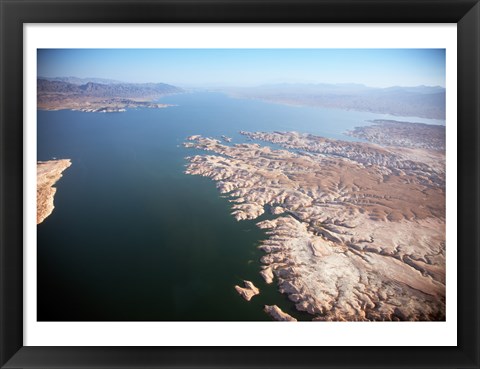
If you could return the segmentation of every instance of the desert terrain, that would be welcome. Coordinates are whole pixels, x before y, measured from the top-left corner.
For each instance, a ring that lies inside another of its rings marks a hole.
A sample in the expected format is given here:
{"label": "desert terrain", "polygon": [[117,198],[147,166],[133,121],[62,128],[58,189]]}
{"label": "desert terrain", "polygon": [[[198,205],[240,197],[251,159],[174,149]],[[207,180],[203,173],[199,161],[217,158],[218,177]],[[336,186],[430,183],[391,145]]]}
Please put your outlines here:
{"label": "desert terrain", "polygon": [[[253,142],[231,145],[216,139],[197,135],[189,137],[184,146],[206,151],[205,155],[188,157],[187,174],[204,176],[214,180],[220,193],[226,195],[232,203],[232,214],[237,220],[256,219],[268,212],[276,216],[272,220],[259,220],[257,224],[269,237],[258,246],[266,254],[261,258],[262,267],[259,271],[267,283],[276,283],[280,292],[286,294],[299,310],[311,314],[312,320],[331,321],[414,321],[445,320],[445,154],[441,140],[424,136],[423,143],[412,144],[411,129],[388,124],[377,143],[340,141],[297,132],[240,132]],[[265,308],[271,316],[286,319],[277,309]],[[285,149],[270,148],[272,143]],[[364,138],[372,138],[369,132]]]}

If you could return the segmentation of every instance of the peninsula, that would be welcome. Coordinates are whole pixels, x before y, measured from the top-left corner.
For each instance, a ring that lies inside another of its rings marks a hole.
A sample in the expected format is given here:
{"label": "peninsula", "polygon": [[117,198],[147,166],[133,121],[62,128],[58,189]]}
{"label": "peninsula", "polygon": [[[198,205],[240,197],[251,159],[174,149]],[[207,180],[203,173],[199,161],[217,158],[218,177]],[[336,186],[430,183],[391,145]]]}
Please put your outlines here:
{"label": "peninsula", "polygon": [[[269,235],[258,247],[266,253],[261,259],[261,273],[267,283],[276,282],[280,292],[286,294],[299,310],[311,314],[313,320],[333,321],[434,320],[445,320],[445,158],[444,151],[420,147],[392,147],[369,143],[340,141],[296,132],[240,132],[255,142],[238,144],[231,146],[216,139],[196,135],[188,138],[184,146],[206,151],[206,155],[197,155],[188,158],[187,174],[204,176],[212,179],[221,193],[227,195],[232,203],[232,214],[237,220],[256,219],[267,211],[275,215],[274,219],[261,221],[256,224]],[[285,149],[270,148],[272,143]],[[270,314],[278,312],[272,308],[267,308]]]}
{"label": "peninsula", "polygon": [[54,196],[56,192],[54,185],[62,176],[63,171],[70,167],[71,163],[70,159],[59,160],[41,161],[37,162],[37,224],[42,223],[52,212],[54,208]]}

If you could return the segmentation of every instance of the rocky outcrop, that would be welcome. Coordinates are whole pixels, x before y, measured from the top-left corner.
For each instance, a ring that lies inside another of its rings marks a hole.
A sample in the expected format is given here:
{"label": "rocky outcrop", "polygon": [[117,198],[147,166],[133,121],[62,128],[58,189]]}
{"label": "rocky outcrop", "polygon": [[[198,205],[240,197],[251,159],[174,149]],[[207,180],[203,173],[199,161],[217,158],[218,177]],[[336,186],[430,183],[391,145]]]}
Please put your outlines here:
{"label": "rocky outcrop", "polygon": [[269,284],[273,283],[274,277],[273,271],[272,267],[268,266],[264,266],[260,272],[261,275],[264,279],[267,284]]}
{"label": "rocky outcrop", "polygon": [[56,189],[54,185],[62,176],[62,172],[71,165],[71,161],[68,159],[61,160],[41,161],[37,162],[37,224],[42,223],[52,212],[54,208],[54,197]]}
{"label": "rocky outcrop", "polygon": [[244,287],[241,287],[237,285],[234,286],[236,290],[245,300],[250,301],[252,297],[259,294],[260,292],[258,288],[250,281],[244,280]]}
{"label": "rocky outcrop", "polygon": [[274,320],[281,321],[291,321],[296,322],[297,320],[288,314],[282,311],[279,307],[275,305],[270,306],[265,304],[264,311],[271,316]]}

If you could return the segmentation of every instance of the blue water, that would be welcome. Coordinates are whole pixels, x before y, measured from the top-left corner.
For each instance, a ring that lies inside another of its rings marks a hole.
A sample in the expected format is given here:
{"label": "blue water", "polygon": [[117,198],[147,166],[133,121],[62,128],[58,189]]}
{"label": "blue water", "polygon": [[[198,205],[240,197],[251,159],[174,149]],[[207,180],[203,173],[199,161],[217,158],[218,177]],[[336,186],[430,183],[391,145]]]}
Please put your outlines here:
{"label": "blue water", "polygon": [[[299,319],[309,318],[295,310],[293,304],[277,291],[276,285],[266,285],[259,274],[261,252],[256,248],[266,235],[254,225],[259,220],[238,222],[230,215],[230,203],[217,192],[214,182],[207,178],[185,175],[186,158],[197,151],[183,148],[182,144],[187,136],[196,134],[219,137],[223,134],[234,138],[232,143],[246,140],[238,131],[292,131],[307,132],[333,138],[353,140],[342,132],[375,119],[392,119],[416,122],[442,122],[332,109],[294,107],[249,100],[232,99],[220,94],[196,93],[166,97],[162,102],[178,105],[164,109],[140,109],[108,114],[65,111],[38,111],[38,160],[57,158],[71,158],[72,165],[57,184],[54,212],[37,228],[38,270],[38,321],[156,320],[188,321],[203,320],[270,320],[262,310],[265,304],[276,304]],[[244,279],[252,280],[262,293],[246,303],[232,287]]]}

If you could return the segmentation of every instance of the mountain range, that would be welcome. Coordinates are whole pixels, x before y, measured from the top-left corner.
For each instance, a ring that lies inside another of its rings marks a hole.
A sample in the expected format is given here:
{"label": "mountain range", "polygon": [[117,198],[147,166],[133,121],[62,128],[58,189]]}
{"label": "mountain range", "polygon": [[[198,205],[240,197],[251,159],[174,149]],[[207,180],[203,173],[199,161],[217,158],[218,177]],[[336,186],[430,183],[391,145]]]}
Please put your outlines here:
{"label": "mountain range", "polygon": [[445,88],[438,86],[420,86],[410,87],[396,86],[385,88],[370,87],[360,84],[275,84],[255,87],[231,88],[224,89],[231,95],[237,97],[258,99],[272,102],[298,105],[345,109],[390,114],[400,116],[412,116],[437,119],[445,119],[446,92]]}
{"label": "mountain range", "polygon": [[127,108],[149,107],[150,108],[162,108],[168,106],[164,104],[154,103],[153,101],[163,96],[185,92],[180,88],[172,85],[161,83],[146,83],[142,84],[134,83],[100,83],[89,81],[83,84],[73,83],[64,81],[60,78],[54,79],[43,79],[39,78],[37,81],[37,109],[52,110],[69,109],[90,112],[118,112],[123,111]]}
{"label": "mountain range", "polygon": [[101,78],[82,78],[71,76],[67,77],[38,77],[38,79],[46,80],[50,81],[65,82],[80,85],[86,84],[86,83],[90,82],[102,84],[113,84],[124,83],[124,82],[116,80]]}
{"label": "mountain range", "polygon": [[142,84],[124,83],[112,83],[108,84],[89,82],[82,84],[76,84],[62,81],[39,79],[37,81],[37,92],[38,96],[57,94],[62,95],[72,95],[98,97],[117,98],[151,98],[160,97],[168,94],[184,92],[181,88],[175,86],[162,83],[146,83]]}
{"label": "mountain range", "polygon": [[[446,89],[439,86],[415,86],[411,87],[395,86],[384,88],[371,87],[354,83],[332,84],[321,83],[317,84],[302,84],[282,83],[265,85],[254,87],[230,87],[214,89],[238,98],[246,98],[257,99],[270,102],[295,105],[333,108],[380,113],[406,117],[411,116],[444,120],[446,111]],[[152,101],[166,95],[186,92],[182,88],[164,83],[129,83],[108,79],[97,78],[55,77],[55,78],[37,78],[37,95],[38,109],[77,109],[87,111],[102,111],[112,108],[114,112],[126,108],[145,106],[152,107],[164,107],[159,105],[152,105]]]}

